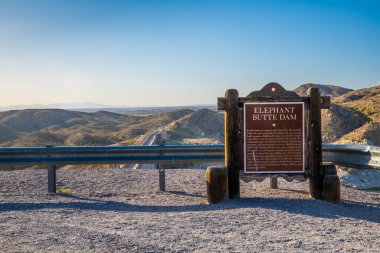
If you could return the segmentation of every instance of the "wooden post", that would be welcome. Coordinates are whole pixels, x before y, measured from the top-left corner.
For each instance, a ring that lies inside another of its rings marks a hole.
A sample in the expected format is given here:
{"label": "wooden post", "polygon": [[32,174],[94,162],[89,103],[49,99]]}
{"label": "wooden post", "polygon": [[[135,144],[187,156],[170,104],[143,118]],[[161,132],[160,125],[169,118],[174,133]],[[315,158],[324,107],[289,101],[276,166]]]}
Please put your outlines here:
{"label": "wooden post", "polygon": [[56,193],[56,167],[55,165],[49,168],[48,169],[48,192],[51,193]]}
{"label": "wooden post", "polygon": [[278,178],[276,177],[271,176],[270,179],[270,188],[273,189],[278,189]]}
{"label": "wooden post", "polygon": [[237,168],[239,172],[242,171],[244,171],[244,109],[239,107],[238,110],[238,125],[239,123],[238,130],[238,155]]}
{"label": "wooden post", "polygon": [[228,172],[229,198],[240,198],[240,184],[239,180],[238,159],[238,130],[239,126],[238,117],[238,91],[235,89],[228,89],[225,94],[226,103],[225,110],[225,165],[227,168]]}
{"label": "wooden post", "polygon": [[218,203],[229,198],[228,181],[228,172],[226,167],[220,166],[211,166],[207,168],[205,178],[206,178],[207,190],[207,199],[209,204],[213,204]]}
{"label": "wooden post", "polygon": [[311,177],[309,181],[309,185],[310,195],[312,198],[321,199],[323,198],[323,182],[322,159],[322,146],[321,123],[321,100],[320,93],[318,88],[308,88],[308,95],[310,98],[309,121],[308,120],[309,136],[308,142],[309,146],[309,151],[308,153],[310,161],[311,171]]}
{"label": "wooden post", "polygon": [[339,203],[341,198],[340,185],[340,180],[336,172],[336,168],[334,164],[323,164],[324,177],[323,180],[323,198],[327,201],[329,201],[335,203]]}
{"label": "wooden post", "polygon": [[166,191],[165,173],[165,169],[161,168],[160,169],[158,164],[157,166],[159,173],[159,190],[162,191]]}

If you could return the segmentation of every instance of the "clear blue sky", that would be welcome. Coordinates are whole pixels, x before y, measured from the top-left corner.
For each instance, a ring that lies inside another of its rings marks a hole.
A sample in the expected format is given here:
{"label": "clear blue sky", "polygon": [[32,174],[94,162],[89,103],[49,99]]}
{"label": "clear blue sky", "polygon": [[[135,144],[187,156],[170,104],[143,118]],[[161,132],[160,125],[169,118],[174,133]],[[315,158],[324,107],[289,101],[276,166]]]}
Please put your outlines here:
{"label": "clear blue sky", "polygon": [[350,0],[334,1],[235,1],[179,0],[175,1],[49,0],[0,0],[0,106],[19,104],[77,102],[89,101],[106,104],[134,106],[155,105],[177,105],[215,103],[218,96],[223,96],[226,89],[235,87],[242,96],[272,81],[278,82],[288,89],[293,89],[301,84],[310,82],[337,85],[356,89],[380,84],[380,1]]}

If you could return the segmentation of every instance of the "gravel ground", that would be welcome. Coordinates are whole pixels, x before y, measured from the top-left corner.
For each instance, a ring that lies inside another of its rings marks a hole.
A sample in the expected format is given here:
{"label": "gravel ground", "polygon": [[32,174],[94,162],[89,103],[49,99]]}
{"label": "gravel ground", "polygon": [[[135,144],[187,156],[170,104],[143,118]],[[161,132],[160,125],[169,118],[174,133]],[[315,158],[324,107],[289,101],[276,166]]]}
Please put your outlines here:
{"label": "gravel ground", "polygon": [[46,191],[47,185],[47,170],[0,171],[0,252],[110,252],[114,251],[133,252],[297,252],[305,251],[324,252],[380,252],[380,195],[342,187],[342,203],[337,205],[323,201],[309,199],[307,191],[307,183],[279,181],[279,189],[275,190],[269,189],[269,182],[241,184],[242,198],[214,205],[207,205],[205,195],[204,170],[167,170],[167,192],[158,192],[158,172],[154,170],[88,169],[79,170],[61,169],[58,173],[58,188],[65,187],[71,189],[71,194],[48,195]]}

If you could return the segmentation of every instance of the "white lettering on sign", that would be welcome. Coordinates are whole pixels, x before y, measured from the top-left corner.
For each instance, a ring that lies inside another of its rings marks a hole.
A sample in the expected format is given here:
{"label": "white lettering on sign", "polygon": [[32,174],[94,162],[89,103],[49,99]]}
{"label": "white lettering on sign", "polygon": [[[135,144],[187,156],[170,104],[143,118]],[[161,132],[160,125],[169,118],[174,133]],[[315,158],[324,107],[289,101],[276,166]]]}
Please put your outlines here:
{"label": "white lettering on sign", "polygon": [[244,103],[244,169],[245,173],[303,173],[305,169],[304,146],[304,104],[301,102],[263,102],[249,103]]}
{"label": "white lettering on sign", "polygon": [[252,120],[271,120],[269,121],[276,120],[296,120],[297,118],[295,112],[295,108],[294,106],[290,106],[288,107],[258,107],[254,108],[252,116]]}

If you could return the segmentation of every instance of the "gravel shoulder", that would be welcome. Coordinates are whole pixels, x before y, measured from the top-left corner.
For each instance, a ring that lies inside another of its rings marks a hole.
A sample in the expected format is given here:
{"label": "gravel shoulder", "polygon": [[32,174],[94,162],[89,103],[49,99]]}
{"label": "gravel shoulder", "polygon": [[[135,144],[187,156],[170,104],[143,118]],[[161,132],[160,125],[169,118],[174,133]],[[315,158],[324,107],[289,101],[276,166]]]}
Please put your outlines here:
{"label": "gravel shoulder", "polygon": [[269,181],[249,183],[241,183],[241,198],[214,205],[208,205],[206,201],[206,185],[204,179],[204,170],[166,170],[167,192],[158,192],[158,172],[154,170],[90,169],[59,169],[58,174],[58,188],[70,188],[71,194],[47,195],[47,171],[39,169],[34,170],[0,171],[0,252],[102,252],[106,251],[139,252],[306,252],[314,251],[323,252],[377,252],[380,248],[380,195],[356,190],[342,186],[342,203],[336,204],[308,198],[308,182],[289,182],[279,179],[279,189],[275,190],[269,188]]}

